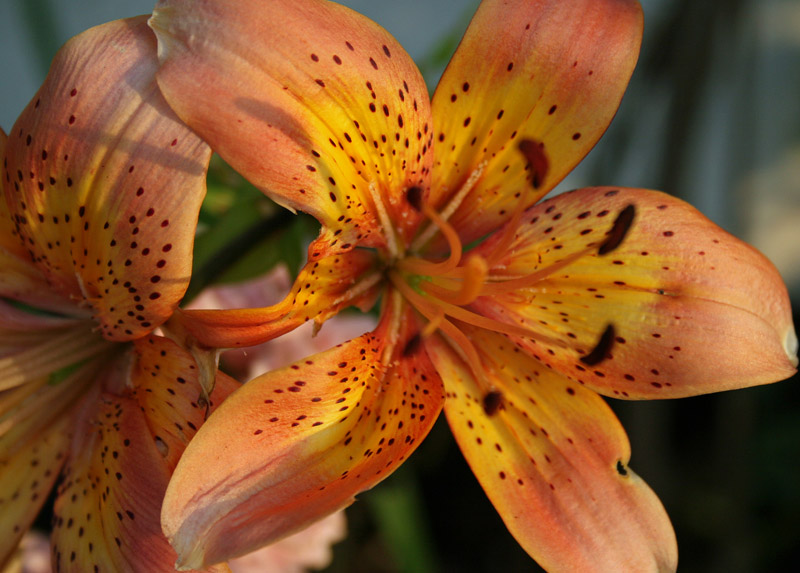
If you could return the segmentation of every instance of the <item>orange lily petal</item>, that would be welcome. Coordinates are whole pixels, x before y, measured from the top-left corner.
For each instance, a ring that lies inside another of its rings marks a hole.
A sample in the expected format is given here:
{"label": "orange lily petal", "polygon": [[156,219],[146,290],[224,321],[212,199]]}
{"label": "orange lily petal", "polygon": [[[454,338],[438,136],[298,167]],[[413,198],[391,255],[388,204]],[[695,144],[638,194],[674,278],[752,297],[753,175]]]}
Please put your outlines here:
{"label": "orange lily petal", "polygon": [[450,219],[465,243],[481,237],[509,219],[520,202],[529,207],[555,186],[589,151],[605,131],[617,109],[639,54],[643,24],[640,5],[634,0],[517,0],[513,1],[485,0],[480,6],[436,90],[433,100],[435,160],[432,201],[439,209],[454,198],[472,175],[481,176]]}
{"label": "orange lily petal", "polygon": [[[8,205],[5,200],[4,190],[5,177],[0,177],[0,210],[0,256],[15,255],[19,257],[26,254],[23,244],[16,235],[16,229],[12,219]],[[5,150],[8,138],[4,131],[0,128],[0,158],[5,158]]]}
{"label": "orange lily petal", "polygon": [[79,325],[82,321],[78,318],[65,317],[29,311],[23,308],[19,308],[0,299],[0,356],[11,354],[15,348],[23,348],[28,345],[28,337],[45,339],[51,337],[55,330]]}
{"label": "orange lily petal", "polygon": [[[672,398],[767,383],[787,378],[795,372],[797,345],[787,292],[775,267],[756,250],[720,229],[688,204],[662,193],[637,189],[592,188],[562,194],[529,210],[514,240],[490,274],[492,279],[520,277],[553,268],[552,274],[513,291],[480,298],[473,308],[486,316],[523,325],[533,331],[561,341],[562,345],[521,341],[529,353],[573,379],[609,396],[632,398]],[[560,269],[556,264],[580,252],[587,253]],[[476,252],[491,252],[494,240],[489,239]],[[617,219],[623,211],[633,217],[624,224]]]}
{"label": "orange lily petal", "polygon": [[[169,340],[151,336],[136,342],[135,364],[127,374],[123,359],[105,372],[103,381],[106,387],[123,387],[123,395],[102,391],[98,384],[84,405],[86,418],[76,432],[72,450],[56,500],[52,543],[54,565],[61,571],[91,571],[93,567],[111,571],[172,571],[176,555],[161,532],[160,523],[161,501],[173,468],[183,449],[203,421],[206,411],[195,401],[200,391],[191,356]],[[214,405],[239,385],[220,373],[212,401]]]}
{"label": "orange lily petal", "polygon": [[[72,419],[67,416],[61,416],[33,437],[27,436],[20,442],[12,444],[6,437],[3,428],[8,422],[7,416],[0,416],[0,493],[0,529],[5,533],[0,539],[0,568],[4,565],[39,512],[55,482],[66,457],[69,442],[68,423]],[[0,404],[4,404],[10,398],[13,391],[0,394]]]}
{"label": "orange lily petal", "polygon": [[0,565],[5,561],[40,510],[54,484],[67,457],[77,405],[97,372],[97,364],[90,362],[79,368],[59,383],[48,384],[49,376],[40,376],[29,380],[26,384],[0,392],[0,489],[0,520],[3,524],[1,530],[10,533],[0,540]]}
{"label": "orange lily petal", "polygon": [[45,278],[39,270],[31,261],[27,253],[21,255],[0,246],[0,267],[2,271],[0,275],[0,296],[25,303],[39,309],[66,314],[74,313],[81,314],[80,310],[75,307],[74,302],[53,292],[49,287]]}
{"label": "orange lily petal", "polygon": [[[270,307],[254,309],[210,310],[180,310],[170,325],[189,345],[204,348],[232,348],[259,344],[289,331],[312,319],[319,325],[346,307],[353,306],[362,307],[365,311],[372,307],[378,293],[380,274],[371,271],[377,264],[375,252],[366,250],[355,250],[311,261],[301,270],[289,294],[279,303]],[[310,247],[312,260],[316,243]]]}
{"label": "orange lily petal", "polygon": [[398,297],[391,297],[390,307],[376,330],[328,351],[251,380],[231,396],[208,421],[188,447],[177,468],[166,494],[162,516],[163,529],[180,556],[179,566],[197,567],[246,553],[297,530],[326,515],[351,504],[355,496],[388,476],[420,443],[436,419],[443,403],[442,383],[423,351],[408,357],[402,350],[417,324],[410,310],[397,311]]}
{"label": "orange lily petal", "polygon": [[485,379],[477,383],[468,367],[448,344],[433,336],[426,346],[448,390],[445,411],[451,428],[467,460],[506,525],[525,550],[547,570],[578,571],[633,571],[674,570],[677,563],[677,544],[666,511],[650,488],[628,468],[630,449],[626,435],[610,408],[597,394],[547,368],[524,353],[501,334],[467,328],[485,366]]}
{"label": "orange lily petal", "polygon": [[153,77],[157,66],[155,41],[143,17],[98,26],[74,38],[58,53],[46,81],[16,123],[5,151],[4,191],[19,233],[38,267],[58,294],[85,302],[93,309],[105,337],[124,341],[141,336],[167,319],[184,293],[189,280],[193,239],[199,207],[205,192],[205,173],[211,150],[174,115],[159,92]]}
{"label": "orange lily petal", "polygon": [[240,2],[161,0],[149,22],[159,39],[159,85],[174,110],[238,171],[280,204],[312,214],[325,226],[325,254],[344,252],[356,244],[379,247],[392,243],[392,226],[403,236],[408,236],[421,216],[408,206],[402,192],[412,186],[426,186],[430,165],[430,107],[426,86],[414,63],[398,43],[382,28],[359,14],[337,4],[312,0],[244,0]]}
{"label": "orange lily petal", "polygon": [[[58,308],[69,308],[73,306],[68,300],[56,301],[59,297],[49,289],[43,276],[31,261],[28,252],[19,237],[5,198],[4,187],[4,175],[0,180],[0,268],[4,270],[0,275],[0,296],[15,299],[32,305],[54,310]],[[4,158],[7,139],[5,132],[0,128],[0,158]]]}

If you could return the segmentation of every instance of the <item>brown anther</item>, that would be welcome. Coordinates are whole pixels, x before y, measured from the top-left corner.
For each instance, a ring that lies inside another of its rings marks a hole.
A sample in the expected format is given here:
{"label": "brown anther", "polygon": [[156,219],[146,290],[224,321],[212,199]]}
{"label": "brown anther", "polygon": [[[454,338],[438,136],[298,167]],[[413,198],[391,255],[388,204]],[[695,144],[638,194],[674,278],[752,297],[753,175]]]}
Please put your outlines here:
{"label": "brown anther", "polygon": [[418,186],[414,186],[409,188],[406,192],[406,199],[411,206],[418,212],[422,210],[422,203],[423,189]]}
{"label": "brown anther", "polygon": [[503,396],[501,392],[494,390],[492,390],[485,395],[483,399],[483,408],[487,416],[493,416],[498,411],[502,404]]}
{"label": "brown anther", "polygon": [[534,189],[538,189],[541,185],[549,169],[549,161],[544,151],[544,144],[531,139],[523,139],[519,144],[519,148],[529,164],[532,172],[532,184]]}
{"label": "brown anther", "polygon": [[635,216],[636,209],[633,204],[630,204],[622,209],[615,220],[606,240],[601,245],[598,250],[598,255],[605,255],[617,249],[624,239],[632,226]]}
{"label": "brown anther", "polygon": [[421,347],[422,337],[420,333],[416,333],[407,341],[405,346],[402,352],[402,356],[405,358],[410,356],[416,353]]}
{"label": "brown anther", "polygon": [[593,366],[603,361],[607,356],[614,343],[615,335],[615,330],[613,325],[609,324],[601,336],[598,342],[592,351],[588,354],[580,358],[580,361],[586,365]]}

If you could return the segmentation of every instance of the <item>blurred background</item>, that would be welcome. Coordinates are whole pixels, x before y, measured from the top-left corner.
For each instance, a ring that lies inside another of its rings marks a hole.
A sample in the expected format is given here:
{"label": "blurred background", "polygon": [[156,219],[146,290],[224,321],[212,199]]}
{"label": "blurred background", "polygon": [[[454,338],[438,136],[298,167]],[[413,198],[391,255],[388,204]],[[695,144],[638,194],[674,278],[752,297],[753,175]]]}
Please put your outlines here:
{"label": "blurred background", "polygon": [[[776,264],[790,289],[796,317],[800,300],[800,0],[642,0],[646,20],[642,56],[617,117],[603,140],[559,189],[599,183],[661,189],[692,203],[718,224],[756,246]],[[631,465],[659,495],[673,520],[679,542],[681,571],[776,571],[800,558],[800,389],[796,378],[770,386],[675,401],[629,403],[610,401],[629,433],[633,452]],[[334,559],[327,571],[423,572],[535,570],[535,566],[506,531],[464,462],[442,419],[409,462],[348,510],[349,536],[334,547]],[[95,24],[151,11],[152,0],[0,0],[0,125],[7,133],[45,76],[53,54],[66,39]],[[432,90],[478,3],[473,0],[352,0],[343,2],[374,19],[395,35],[419,64]],[[213,192],[200,222],[210,230],[238,200]],[[300,238],[314,231],[303,223],[288,230]],[[199,257],[210,257],[214,250],[198,238]],[[220,273],[208,272],[194,289],[220,278]],[[247,273],[228,272],[224,279],[246,278]],[[251,201],[263,201],[260,195],[242,193]]]}

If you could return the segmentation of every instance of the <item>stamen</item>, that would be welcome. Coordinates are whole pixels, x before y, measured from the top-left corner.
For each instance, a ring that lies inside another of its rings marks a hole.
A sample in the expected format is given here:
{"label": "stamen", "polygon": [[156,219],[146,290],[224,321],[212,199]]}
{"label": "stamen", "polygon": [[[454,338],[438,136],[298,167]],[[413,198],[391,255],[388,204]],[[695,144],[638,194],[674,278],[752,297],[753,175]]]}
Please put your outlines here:
{"label": "stamen", "polygon": [[602,256],[607,254],[618,248],[626,236],[632,225],[635,215],[635,208],[632,203],[623,208],[620,212],[615,220],[611,229],[608,233],[608,237],[598,249],[598,254]]}
{"label": "stamen", "polygon": [[503,401],[503,397],[502,393],[496,390],[492,390],[484,396],[483,403],[484,412],[485,412],[487,416],[493,416],[498,411],[501,406]]}
{"label": "stamen", "polygon": [[388,366],[392,359],[393,350],[397,345],[400,332],[403,302],[401,293],[397,291],[391,291],[390,295],[391,297],[387,304],[392,306],[391,318],[392,318],[385,335],[388,341],[381,358],[381,361],[384,366]]}
{"label": "stamen", "polygon": [[496,244],[492,248],[490,253],[487,258],[489,268],[495,266],[506,254],[514,239],[519,228],[519,224],[526,209],[524,195],[525,194],[521,194],[518,202],[511,219],[506,223],[501,235]]}
{"label": "stamen", "polygon": [[385,206],[382,200],[379,192],[374,182],[370,182],[368,187],[370,195],[376,208],[383,231],[387,241],[387,247],[390,254],[394,260],[400,256],[397,240],[394,229]]}
{"label": "stamen", "polygon": [[336,307],[344,302],[356,299],[371,288],[383,280],[383,273],[376,271],[359,280],[353,287],[348,290],[341,296],[334,300],[332,306]]}
{"label": "stamen", "polygon": [[410,338],[409,338],[402,352],[402,357],[407,357],[412,355],[416,353],[419,349],[421,345],[422,339],[420,333],[417,333]]}
{"label": "stamen", "polygon": [[453,305],[464,306],[470,304],[481,295],[481,291],[488,275],[489,267],[485,259],[478,255],[473,255],[468,258],[464,267],[463,278],[460,282],[460,288],[457,290],[449,289],[441,285],[430,282],[423,283],[422,288],[428,293]]}
{"label": "stamen", "polygon": [[[479,180],[486,166],[487,162],[483,160],[470,175],[466,182],[450,201],[450,202],[441,212],[441,221],[447,221],[461,204],[466,196],[470,193]],[[437,226],[430,225],[412,242],[412,250],[417,251],[431,239],[437,230]]]}
{"label": "stamen", "polygon": [[594,252],[594,248],[587,248],[570,255],[561,260],[550,265],[544,268],[524,276],[512,279],[487,282],[483,285],[481,296],[491,296],[525,288],[530,288],[540,281],[569,265],[588,254]]}
{"label": "stamen", "polygon": [[418,186],[413,186],[406,191],[406,199],[411,206],[418,212],[422,210],[422,201],[423,189]]}
{"label": "stamen", "polygon": [[[441,309],[445,315],[450,316],[462,322],[488,330],[501,333],[531,339],[552,346],[566,348],[566,344],[562,341],[530,330],[526,328],[506,323],[486,317],[463,308],[443,301],[439,299],[435,301],[430,300],[410,287],[397,271],[390,271],[389,276],[393,283],[408,301],[424,314],[423,308],[428,309],[426,317],[430,320]],[[442,330],[444,325],[447,321],[443,319]]]}
{"label": "stamen", "polygon": [[535,332],[524,327],[514,325],[490,318],[484,316],[457,306],[441,301],[437,301],[438,305],[442,306],[446,315],[448,315],[462,322],[488,330],[510,335],[529,339],[552,346],[563,348],[567,347],[566,343],[561,340],[539,333]]}
{"label": "stamen", "polygon": [[450,338],[456,345],[469,365],[476,379],[480,381],[484,380],[482,364],[477,352],[467,336],[444,317],[443,309],[439,308],[437,304],[416,293],[396,271],[389,271],[389,278],[398,290],[429,322],[426,327],[435,322],[438,328]]}
{"label": "stamen", "polygon": [[519,144],[519,148],[531,167],[532,173],[532,185],[535,189],[539,189],[549,169],[549,162],[544,152],[544,144],[531,139],[523,139]]}
{"label": "stamen", "polygon": [[[514,290],[529,287],[569,265],[586,255],[594,252],[594,247],[589,247],[570,255],[559,261],[545,268],[525,276],[513,279],[486,282],[480,296],[495,295]],[[613,251],[622,243],[633,223],[635,215],[635,206],[631,204],[621,210],[607,234],[607,238],[596,251],[598,255],[605,255]],[[507,250],[508,246],[503,244],[507,240],[510,245],[510,240],[505,234],[499,241],[498,245],[493,248],[490,257],[490,267],[498,262],[502,253],[501,248]],[[518,210],[515,214],[521,216],[523,212]]]}
{"label": "stamen", "polygon": [[440,326],[445,316],[445,312],[441,309],[437,309],[436,313],[429,321],[419,334],[423,340],[433,334]]}
{"label": "stamen", "polygon": [[450,250],[450,255],[446,260],[438,263],[425,260],[418,257],[407,257],[398,263],[398,268],[406,272],[419,275],[438,275],[445,274],[455,269],[458,265],[461,259],[462,251],[462,245],[459,236],[453,227],[448,223],[429,205],[426,204],[422,206],[422,211],[439,229],[447,240]]}
{"label": "stamen", "polygon": [[581,357],[580,361],[590,366],[596,365],[603,361],[607,356],[614,343],[615,337],[615,330],[612,324],[609,324],[599,339],[596,345],[589,354]]}

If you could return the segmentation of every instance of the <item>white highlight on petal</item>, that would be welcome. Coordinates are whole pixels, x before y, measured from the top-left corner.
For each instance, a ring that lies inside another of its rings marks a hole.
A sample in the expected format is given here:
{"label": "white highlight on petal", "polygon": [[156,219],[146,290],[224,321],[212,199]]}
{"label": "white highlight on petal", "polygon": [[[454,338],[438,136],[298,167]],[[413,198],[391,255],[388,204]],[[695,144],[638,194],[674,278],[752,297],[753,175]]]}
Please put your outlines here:
{"label": "white highlight on petal", "polygon": [[783,341],[784,348],[790,361],[794,367],[798,367],[799,362],[798,357],[798,349],[800,345],[796,334],[793,327],[790,327],[787,331]]}

